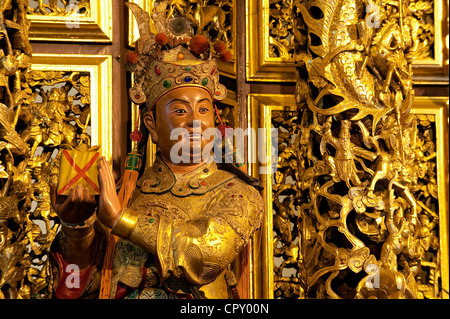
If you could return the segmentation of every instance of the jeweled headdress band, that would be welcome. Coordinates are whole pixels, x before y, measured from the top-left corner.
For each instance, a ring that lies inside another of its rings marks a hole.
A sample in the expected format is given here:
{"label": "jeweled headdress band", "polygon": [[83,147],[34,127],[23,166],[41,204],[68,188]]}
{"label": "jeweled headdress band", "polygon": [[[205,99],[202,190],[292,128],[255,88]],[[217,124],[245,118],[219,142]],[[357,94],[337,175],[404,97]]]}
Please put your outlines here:
{"label": "jeweled headdress band", "polygon": [[129,68],[134,74],[134,86],[130,88],[129,93],[131,100],[135,103],[141,105],[146,104],[148,109],[153,107],[157,100],[167,92],[179,87],[194,86],[206,89],[215,100],[223,100],[227,93],[225,86],[219,83],[219,75],[215,58],[211,59],[210,46],[206,37],[197,35],[190,38],[188,29],[189,23],[182,18],[174,18],[169,24],[154,20],[157,26],[166,25],[168,29],[160,30],[156,36],[150,32],[150,15],[136,4],[127,2],[126,5],[130,8],[138,22],[140,37],[136,44],[136,52],[132,52],[127,58]]}

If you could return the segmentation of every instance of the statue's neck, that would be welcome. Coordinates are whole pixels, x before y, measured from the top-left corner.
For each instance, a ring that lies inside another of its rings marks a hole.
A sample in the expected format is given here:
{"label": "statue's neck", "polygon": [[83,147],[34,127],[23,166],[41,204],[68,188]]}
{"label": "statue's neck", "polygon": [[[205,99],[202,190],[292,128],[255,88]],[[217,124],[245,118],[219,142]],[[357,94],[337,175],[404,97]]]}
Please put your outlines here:
{"label": "statue's neck", "polygon": [[170,169],[177,178],[182,175],[189,173],[189,172],[193,171],[204,164],[204,162],[203,161],[199,163],[189,163],[175,164],[173,163],[162,155],[161,154],[161,159]]}

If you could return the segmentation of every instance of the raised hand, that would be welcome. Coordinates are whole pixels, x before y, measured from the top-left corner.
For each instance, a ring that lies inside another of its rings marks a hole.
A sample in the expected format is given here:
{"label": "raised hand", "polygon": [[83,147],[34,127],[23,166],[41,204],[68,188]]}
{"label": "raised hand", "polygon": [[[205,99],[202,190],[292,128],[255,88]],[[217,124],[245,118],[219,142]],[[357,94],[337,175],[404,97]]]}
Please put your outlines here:
{"label": "raised hand", "polygon": [[112,228],[119,216],[122,207],[116,191],[116,186],[113,175],[111,167],[104,157],[101,157],[98,163],[100,190],[98,217],[103,224],[108,227]]}

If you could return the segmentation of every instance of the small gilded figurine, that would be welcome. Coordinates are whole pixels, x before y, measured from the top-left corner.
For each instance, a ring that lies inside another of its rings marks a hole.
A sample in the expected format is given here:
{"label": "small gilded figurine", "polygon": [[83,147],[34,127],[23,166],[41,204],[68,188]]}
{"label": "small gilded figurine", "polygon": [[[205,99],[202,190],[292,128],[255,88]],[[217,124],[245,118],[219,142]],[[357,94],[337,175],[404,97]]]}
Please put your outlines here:
{"label": "small gilded figurine", "polygon": [[[105,158],[99,158],[99,170],[100,193],[98,203],[88,190],[80,186],[71,189],[67,198],[54,198],[54,205],[62,223],[62,228],[52,244],[52,254],[54,274],[54,295],[59,298],[228,298],[227,285],[224,276],[228,267],[261,224],[264,208],[262,198],[257,188],[245,181],[244,175],[221,168],[206,155],[211,153],[211,138],[202,134],[209,128],[214,128],[215,118],[214,100],[224,100],[227,88],[220,84],[216,61],[211,58],[209,43],[204,36],[185,36],[185,29],[190,25],[181,17],[160,23],[168,28],[154,36],[149,32],[150,15],[135,4],[127,3],[137,19],[141,37],[136,44],[136,53],[131,68],[134,73],[134,85],[129,91],[131,100],[140,106],[141,130],[146,130],[140,143],[145,145],[146,135],[158,146],[154,164],[143,165],[129,204],[119,198],[110,165]],[[189,157],[178,162],[173,158],[187,148]],[[171,135],[177,129],[187,133],[174,139]]]}

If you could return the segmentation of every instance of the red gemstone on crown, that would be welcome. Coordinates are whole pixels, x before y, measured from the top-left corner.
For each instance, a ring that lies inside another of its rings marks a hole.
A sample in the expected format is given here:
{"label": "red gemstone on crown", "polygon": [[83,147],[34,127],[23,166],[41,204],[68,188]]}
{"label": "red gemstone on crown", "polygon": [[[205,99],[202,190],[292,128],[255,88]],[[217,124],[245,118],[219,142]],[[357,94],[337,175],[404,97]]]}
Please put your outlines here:
{"label": "red gemstone on crown", "polygon": [[161,75],[161,71],[159,66],[157,64],[155,67],[155,72],[158,76]]}

